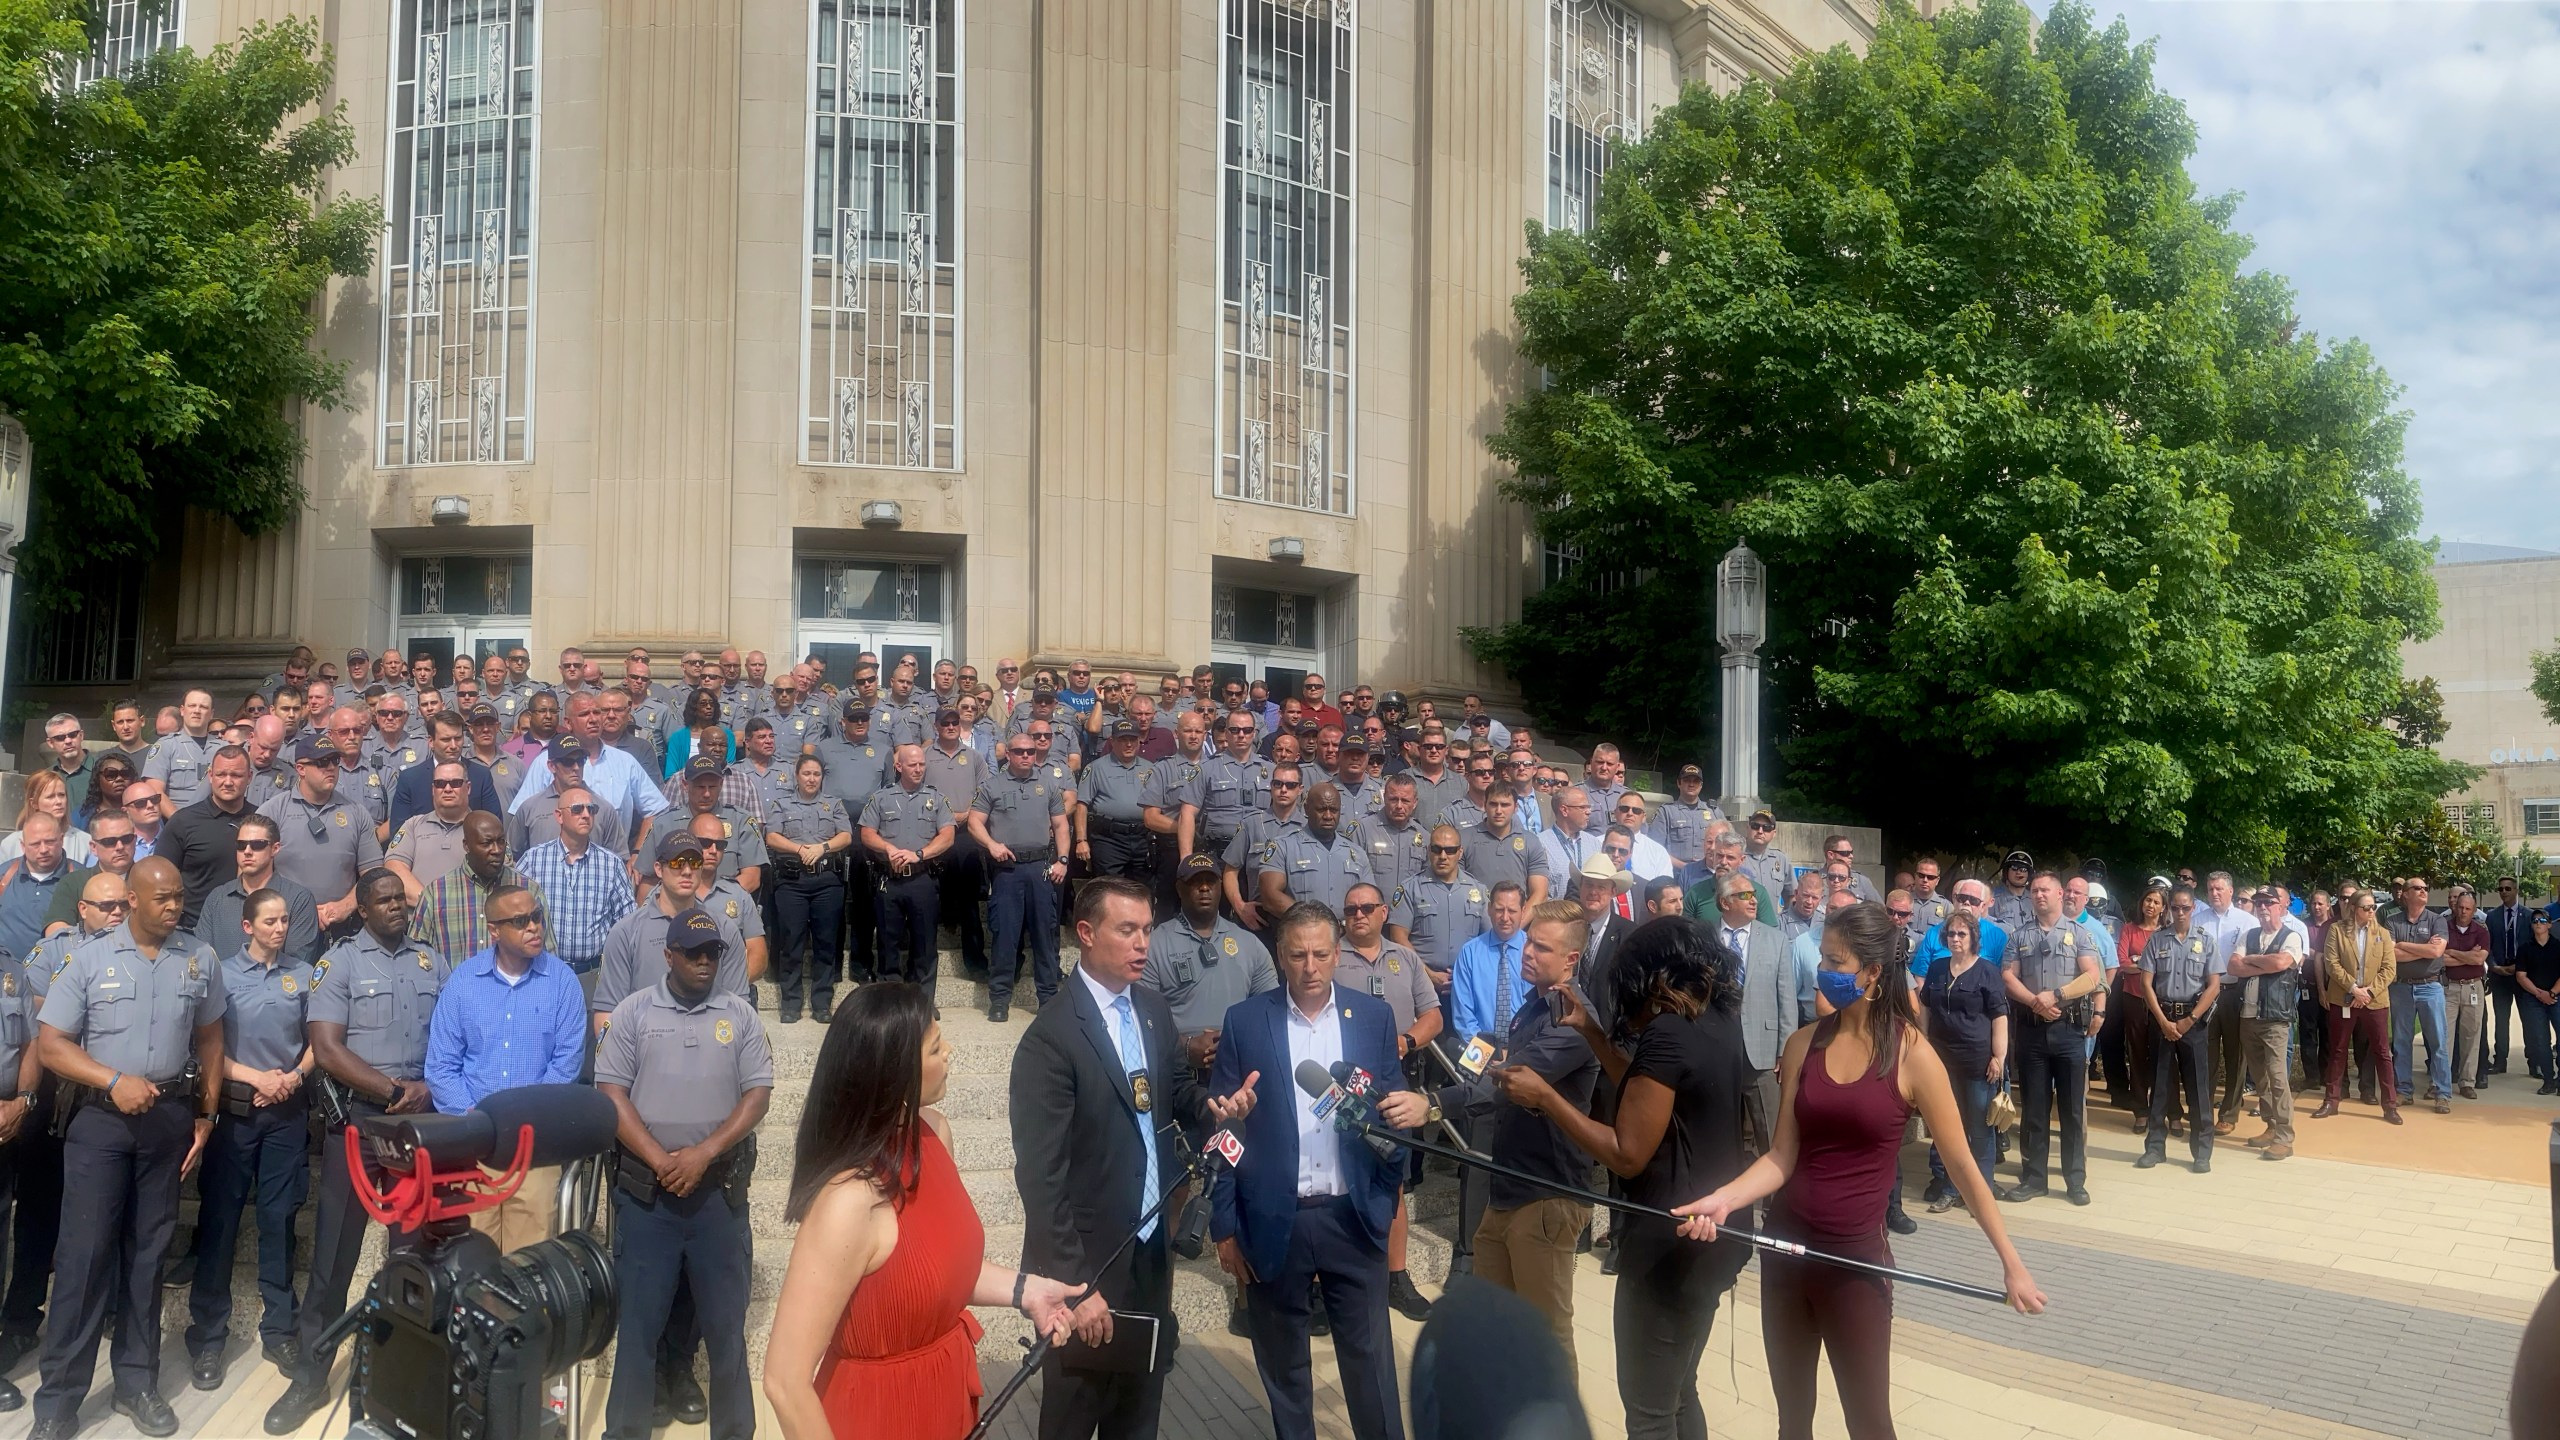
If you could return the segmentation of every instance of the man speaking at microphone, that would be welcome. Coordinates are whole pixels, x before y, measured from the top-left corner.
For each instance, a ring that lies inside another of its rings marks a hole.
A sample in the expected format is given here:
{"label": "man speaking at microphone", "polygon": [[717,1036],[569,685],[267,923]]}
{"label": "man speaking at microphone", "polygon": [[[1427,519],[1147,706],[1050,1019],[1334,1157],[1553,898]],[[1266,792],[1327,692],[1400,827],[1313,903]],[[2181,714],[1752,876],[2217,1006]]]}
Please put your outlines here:
{"label": "man speaking at microphone", "polygon": [[[1335,1112],[1358,1103],[1333,1092],[1318,1098],[1291,1084],[1289,1105],[1260,1106],[1244,1124],[1245,1156],[1214,1185],[1212,1230],[1222,1265],[1244,1285],[1251,1338],[1279,1440],[1314,1440],[1310,1361],[1310,1281],[1320,1282],[1356,1440],[1403,1440],[1388,1314],[1387,1243],[1404,1166],[1400,1154],[1381,1158],[1366,1140],[1336,1132]],[[1212,1088],[1226,1091],[1246,1075],[1295,1076],[1306,1063],[1326,1072],[1343,1063],[1374,1078],[1401,1076],[1394,1015],[1383,999],[1335,988],[1341,930],[1332,912],[1318,903],[1299,903],[1280,917],[1273,933],[1281,987],[1233,1006],[1223,1028]],[[1435,1109],[1423,1095],[1402,1089],[1376,1099],[1377,1122],[1403,1130],[1430,1123]]]}
{"label": "man speaking at microphone", "polygon": [[[1074,918],[1081,954],[1075,978],[1042,1005],[1015,1053],[1009,1085],[1009,1111],[1025,1217],[1022,1268],[1079,1286],[1096,1281],[1099,1292],[1074,1310],[1076,1337],[1089,1346],[1108,1345],[1115,1333],[1114,1315],[1150,1318],[1159,1331],[1151,1373],[1104,1368],[1052,1350],[1044,1368],[1039,1435],[1048,1440],[1150,1440],[1156,1434],[1163,1380],[1175,1347],[1169,1238],[1178,1217],[1168,1212],[1140,1219],[1178,1180],[1180,1125],[1240,1121],[1254,1109],[1255,1074],[1238,1070],[1219,1092],[1204,1091],[1180,1053],[1173,1015],[1160,993],[1137,984],[1146,966],[1152,918],[1151,887],[1118,876],[1087,880],[1078,892]],[[1137,1239],[1105,1269],[1100,1269],[1133,1231]]]}

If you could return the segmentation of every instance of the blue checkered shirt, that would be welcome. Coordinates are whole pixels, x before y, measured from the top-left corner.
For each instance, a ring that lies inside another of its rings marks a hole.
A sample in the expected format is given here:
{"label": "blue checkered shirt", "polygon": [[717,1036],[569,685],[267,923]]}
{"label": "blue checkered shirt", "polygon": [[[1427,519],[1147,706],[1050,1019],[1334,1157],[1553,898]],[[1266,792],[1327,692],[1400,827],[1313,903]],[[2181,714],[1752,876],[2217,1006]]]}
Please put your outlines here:
{"label": "blue checkered shirt", "polygon": [[634,908],[634,895],[621,858],[599,846],[589,846],[583,858],[572,862],[560,840],[554,839],[531,848],[514,863],[519,877],[543,895],[547,948],[577,971],[593,970],[600,962],[606,936],[614,924]]}

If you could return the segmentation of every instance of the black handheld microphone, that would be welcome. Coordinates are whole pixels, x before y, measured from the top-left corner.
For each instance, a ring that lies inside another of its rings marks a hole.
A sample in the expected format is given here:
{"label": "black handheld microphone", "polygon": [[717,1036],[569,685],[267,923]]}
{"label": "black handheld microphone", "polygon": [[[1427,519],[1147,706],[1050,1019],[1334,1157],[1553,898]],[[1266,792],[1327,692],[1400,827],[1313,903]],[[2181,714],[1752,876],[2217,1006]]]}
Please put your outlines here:
{"label": "black handheld microphone", "polygon": [[[1337,1130],[1349,1131],[1372,1117],[1373,1107],[1366,1096],[1347,1089],[1313,1059],[1300,1062],[1295,1073],[1296,1082],[1305,1093],[1316,1099],[1318,1119],[1331,1117]],[[1373,1152],[1383,1161],[1396,1162],[1400,1155],[1394,1142],[1375,1134],[1362,1132]]]}
{"label": "black handheld microphone", "polygon": [[1219,1169],[1233,1167],[1244,1154],[1244,1145],[1230,1130],[1221,1129],[1208,1137],[1189,1162],[1201,1183],[1190,1197],[1176,1223],[1169,1242],[1175,1253],[1186,1259],[1196,1259],[1205,1251],[1207,1231],[1212,1209],[1210,1190]]}
{"label": "black handheld microphone", "polygon": [[357,1121],[364,1134],[391,1147],[390,1168],[407,1168],[420,1148],[430,1153],[440,1172],[493,1159],[502,1164],[512,1159],[521,1128],[533,1128],[532,1168],[555,1166],[603,1152],[613,1146],[619,1117],[611,1100],[592,1087],[574,1084],[539,1084],[513,1088],[489,1094],[477,1109],[458,1115],[435,1114],[364,1116]]}

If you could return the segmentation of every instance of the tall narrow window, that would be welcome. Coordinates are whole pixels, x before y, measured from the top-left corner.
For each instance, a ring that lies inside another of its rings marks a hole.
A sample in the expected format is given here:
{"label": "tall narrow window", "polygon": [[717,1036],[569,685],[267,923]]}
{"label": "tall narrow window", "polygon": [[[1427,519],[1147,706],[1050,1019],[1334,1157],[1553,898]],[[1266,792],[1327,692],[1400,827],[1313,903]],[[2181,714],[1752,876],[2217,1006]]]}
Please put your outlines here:
{"label": "tall narrow window", "polygon": [[962,232],[959,189],[961,37],[960,0],[814,0],[813,61],[804,458],[805,462],[948,470],[962,466],[959,372]]}
{"label": "tall narrow window", "polygon": [[121,76],[152,55],[175,48],[180,42],[183,15],[181,0],[104,0],[95,7],[91,53],[73,68],[74,85],[84,85],[107,76]]}
{"label": "tall narrow window", "polygon": [[1639,27],[1635,17],[1614,0],[1549,0],[1547,107],[1549,176],[1547,222],[1550,228],[1577,231],[1587,230],[1596,216],[1601,180],[1609,165],[1609,141],[1632,137],[1638,124]]}
{"label": "tall narrow window", "polygon": [[521,463],[530,457],[531,427],[535,161],[537,146],[538,0],[397,0],[393,7],[391,128],[386,185],[380,423],[382,464]]}
{"label": "tall narrow window", "polygon": [[1351,510],[1355,446],[1352,392],[1355,0],[1224,0],[1222,295],[1218,494],[1340,514]]}

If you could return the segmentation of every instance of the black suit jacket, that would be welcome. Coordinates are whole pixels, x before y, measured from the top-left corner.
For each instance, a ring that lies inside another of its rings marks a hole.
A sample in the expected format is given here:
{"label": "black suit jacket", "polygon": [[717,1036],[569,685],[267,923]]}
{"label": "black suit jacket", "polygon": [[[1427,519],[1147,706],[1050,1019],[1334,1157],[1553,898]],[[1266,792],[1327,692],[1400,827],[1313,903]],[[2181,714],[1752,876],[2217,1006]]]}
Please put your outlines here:
{"label": "black suit jacket", "polygon": [[[1009,1110],[1016,1152],[1016,1177],[1026,1216],[1021,1268],[1077,1286],[1095,1278],[1095,1268],[1131,1230],[1153,1198],[1144,1194],[1146,1165],[1132,1089],[1119,1058],[1117,1041],[1085,980],[1072,975],[1037,1013],[1016,1050],[1010,1076]],[[1207,1093],[1176,1048],[1177,1033],[1169,1007],[1154,989],[1134,985],[1128,990],[1141,1026],[1153,1101],[1148,1119],[1158,1157],[1158,1184],[1170,1189],[1182,1171],[1179,1125],[1205,1120]],[[1155,1295],[1130,1294],[1130,1262],[1125,1252],[1101,1278],[1101,1293],[1114,1308],[1170,1315],[1169,1279]],[[1144,1245],[1162,1248],[1177,1217],[1167,1214]]]}

